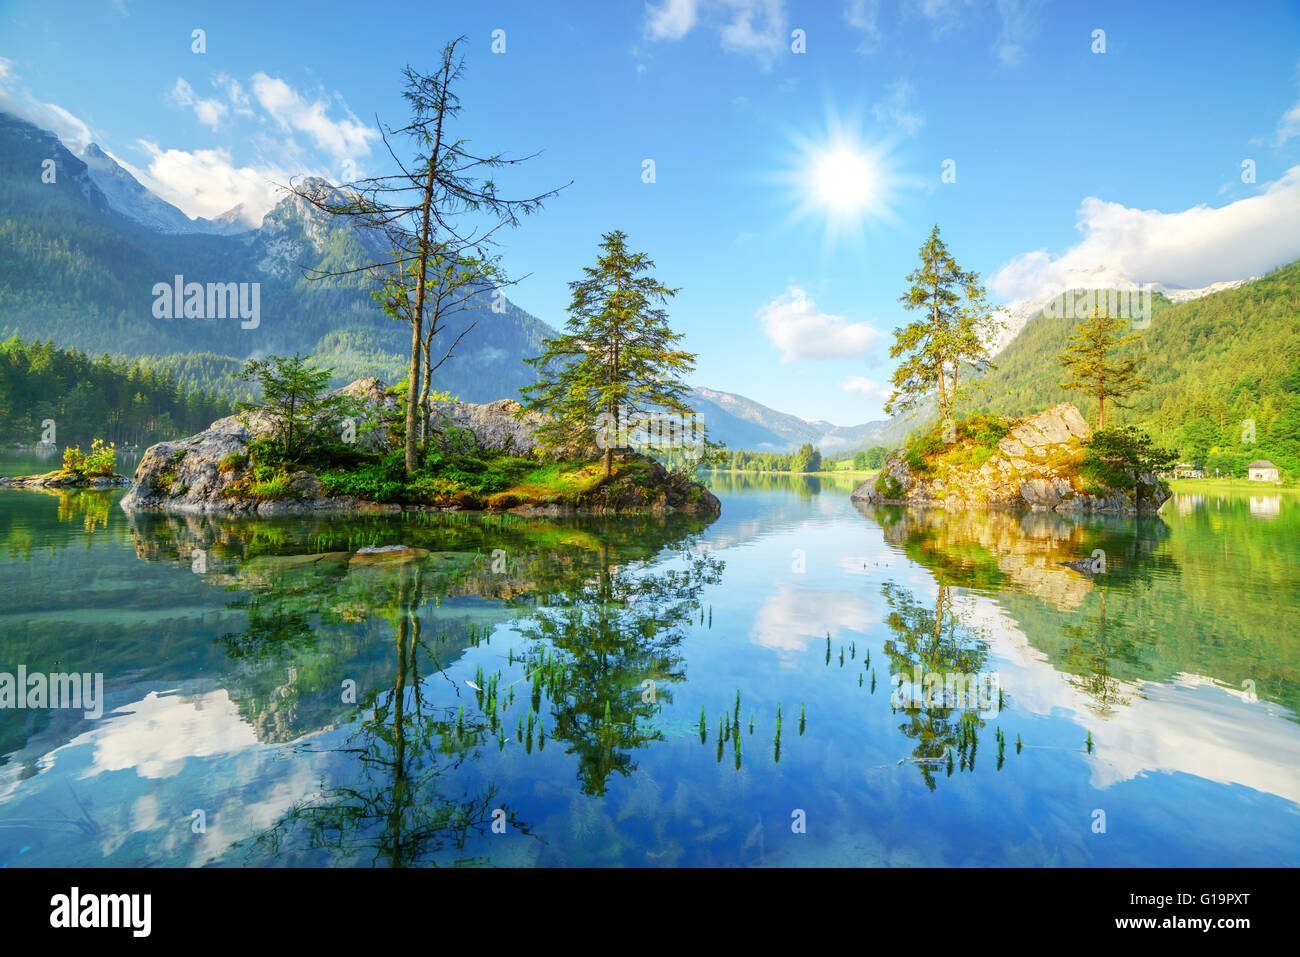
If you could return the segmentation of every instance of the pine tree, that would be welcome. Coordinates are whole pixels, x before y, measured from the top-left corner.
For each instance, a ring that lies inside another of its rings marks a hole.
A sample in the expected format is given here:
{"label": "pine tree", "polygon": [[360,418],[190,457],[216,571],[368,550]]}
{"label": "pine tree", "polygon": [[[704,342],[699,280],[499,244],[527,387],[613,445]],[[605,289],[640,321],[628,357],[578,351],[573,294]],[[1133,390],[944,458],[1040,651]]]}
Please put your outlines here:
{"label": "pine tree", "polygon": [[543,443],[552,448],[591,443],[603,419],[603,432],[615,440],[605,442],[604,476],[612,475],[614,445],[628,422],[646,412],[663,411],[689,414],[692,410],[683,402],[689,387],[679,377],[694,368],[695,356],[674,347],[683,336],[669,329],[664,304],[679,291],[663,284],[649,274],[655,263],[645,254],[628,251],[625,233],[616,230],[603,235],[596,266],[584,268],[585,278],[569,284],[572,294],[565,334],[543,342],[544,354],[526,361],[539,371],[539,381],[521,391],[527,401],[522,410],[541,412],[550,418],[538,431]]}
{"label": "pine tree", "polygon": [[1120,336],[1128,320],[1111,315],[1094,300],[1091,317],[1077,325],[1065,351],[1056,357],[1058,362],[1070,372],[1072,378],[1059,384],[1062,389],[1082,392],[1098,400],[1099,406],[1097,432],[1105,428],[1105,408],[1108,400],[1117,408],[1131,408],[1129,398],[1144,391],[1151,384],[1149,379],[1139,374],[1144,360],[1140,357],[1111,360],[1111,349],[1139,340],[1138,335]]}
{"label": "pine tree", "polygon": [[894,390],[885,406],[886,413],[904,412],[914,407],[929,393],[936,392],[941,417],[947,419],[959,394],[958,379],[963,362],[980,370],[990,367],[987,349],[996,327],[977,273],[962,270],[948,251],[939,234],[937,223],[920,250],[921,265],[906,277],[912,285],[900,299],[905,309],[920,311],[923,316],[896,331],[890,358],[907,357],[896,369],[891,380]]}
{"label": "pine tree", "polygon": [[[322,211],[351,218],[371,239],[384,239],[393,252],[382,260],[358,268],[323,271],[309,276],[315,280],[366,272],[386,283],[409,283],[409,310],[404,313],[412,328],[405,430],[405,466],[408,474],[417,468],[421,370],[426,349],[424,340],[427,322],[437,325],[437,315],[430,319],[429,302],[438,262],[485,261],[482,249],[494,243],[497,230],[517,224],[519,217],[536,211],[559,190],[513,200],[500,195],[493,173],[529,159],[471,152],[465,139],[457,137],[452,128],[462,108],[455,90],[463,76],[463,59],[457,51],[465,36],[445,45],[437,72],[428,75],[406,67],[403,95],[411,111],[410,123],[399,129],[383,128],[384,141],[398,168],[398,173],[363,178],[335,192],[310,179],[293,189],[294,194]],[[396,134],[407,137],[414,153],[405,163],[396,156],[388,139]]]}
{"label": "pine tree", "polygon": [[262,400],[261,404],[239,403],[241,411],[260,409],[272,419],[275,437],[286,460],[292,463],[303,453],[324,421],[345,414],[349,402],[343,397],[324,393],[333,370],[317,368],[299,353],[291,357],[271,356],[264,360],[248,360],[238,377],[245,380],[256,380],[261,387]]}

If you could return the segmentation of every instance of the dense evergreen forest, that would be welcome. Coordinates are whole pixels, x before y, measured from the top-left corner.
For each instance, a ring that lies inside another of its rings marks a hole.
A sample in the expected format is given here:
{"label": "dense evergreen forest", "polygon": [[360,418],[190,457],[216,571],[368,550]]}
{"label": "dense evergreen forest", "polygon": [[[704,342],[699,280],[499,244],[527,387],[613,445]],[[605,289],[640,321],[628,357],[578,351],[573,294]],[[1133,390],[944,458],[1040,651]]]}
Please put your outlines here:
{"label": "dense evergreen forest", "polygon": [[[85,163],[66,150],[53,135],[0,111],[0,319],[0,341],[15,335],[27,341],[51,339],[60,346],[127,357],[168,356],[154,365],[172,371],[186,389],[217,389],[233,396],[243,386],[218,371],[237,368],[249,357],[301,352],[334,369],[334,386],[371,374],[394,382],[404,374],[411,331],[386,317],[370,296],[375,284],[360,274],[312,280],[314,274],[359,266],[377,255],[363,234],[287,195],[266,215],[261,228],[234,235],[163,235],[116,215],[87,175]],[[438,389],[475,403],[514,395],[535,378],[521,359],[536,354],[553,329],[507,300],[495,312],[487,289],[464,312],[447,318],[448,344],[471,323],[478,322],[438,374]],[[257,327],[244,329],[239,319],[159,318],[153,314],[155,283],[171,283],[177,274],[189,281],[257,283],[260,306]],[[32,174],[48,156],[57,160],[58,178],[49,184]]]}
{"label": "dense evergreen forest", "polygon": [[[1184,460],[1226,474],[1241,475],[1247,462],[1264,457],[1293,477],[1300,472],[1300,262],[1295,262],[1243,286],[1177,305],[1157,294],[1150,324],[1134,343],[1115,350],[1117,356],[1145,356],[1144,372],[1153,382],[1129,410],[1114,410],[1116,421],[1145,429],[1162,446],[1178,449]],[[1020,417],[1065,401],[1074,402],[1095,425],[1096,401],[1058,387],[1066,377],[1055,359],[1075,324],[1075,319],[1037,316],[995,360],[997,367],[982,379],[983,391],[958,411],[962,415],[983,411]]]}
{"label": "dense evergreen forest", "polygon": [[231,400],[210,390],[187,391],[179,386],[174,374],[144,361],[127,361],[106,356],[94,360],[79,351],[56,348],[52,342],[26,343],[15,337],[0,344],[0,440],[7,444],[33,445],[49,433],[44,423],[52,419],[55,426],[54,442],[57,446],[88,445],[95,437],[121,445],[144,445],[193,433],[234,410]]}
{"label": "dense evergreen forest", "polygon": [[741,449],[734,450],[726,466],[735,471],[774,472],[818,472],[822,466],[822,453],[807,442],[791,453],[758,452]]}

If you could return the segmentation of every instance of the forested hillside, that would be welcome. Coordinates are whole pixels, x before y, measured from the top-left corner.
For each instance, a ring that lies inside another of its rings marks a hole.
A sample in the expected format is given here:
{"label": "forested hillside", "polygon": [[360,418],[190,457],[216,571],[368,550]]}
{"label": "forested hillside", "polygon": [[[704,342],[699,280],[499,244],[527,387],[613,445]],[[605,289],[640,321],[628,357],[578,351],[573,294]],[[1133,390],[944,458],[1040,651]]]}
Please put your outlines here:
{"label": "forested hillside", "polygon": [[[1176,305],[1157,295],[1149,328],[1138,331],[1139,341],[1116,350],[1116,355],[1145,355],[1145,374],[1153,381],[1150,390],[1138,398],[1131,410],[1114,410],[1114,421],[1142,426],[1161,444],[1178,449],[1187,461],[1235,473],[1252,459],[1267,458],[1293,474],[1300,472],[1300,265],[1299,261],[1276,270],[1253,283]],[[1066,377],[1055,359],[1069,336],[1075,321],[1067,318],[1053,319],[1040,314],[1032,319],[1016,339],[996,358],[997,368],[984,377],[982,394],[967,402],[962,414],[984,411],[1017,416],[1031,413],[1070,400],[1095,424],[1096,400],[1058,388]]]}
{"label": "forested hillside", "polygon": [[105,357],[94,361],[81,352],[56,348],[49,342],[28,344],[14,338],[0,344],[0,442],[33,445],[48,435],[46,421],[54,421],[56,445],[88,445],[95,437],[114,443],[142,445],[199,431],[216,419],[233,412],[230,401],[208,392],[191,392],[181,389],[172,375],[141,362],[130,363]]}
{"label": "forested hillside", "polygon": [[[298,352],[315,355],[323,366],[334,366],[336,385],[368,374],[396,380],[409,355],[410,329],[387,318],[370,296],[369,281],[357,275],[315,282],[308,273],[368,262],[381,253],[365,237],[295,197],[287,197],[266,215],[261,228],[232,236],[156,233],[113,211],[79,159],[51,133],[0,112],[0,338],[16,335],[28,341],[51,339],[59,346],[128,357],[197,354],[229,358],[231,368],[247,357]],[[437,373],[436,387],[471,402],[511,397],[534,377],[521,359],[537,353],[549,327],[506,300],[503,312],[492,312],[486,292],[477,300],[482,306],[449,318],[443,337],[447,345],[472,321],[478,323]],[[154,284],[172,283],[178,274],[187,282],[258,284],[260,314],[255,327],[246,328],[239,318],[158,318],[154,313]],[[173,364],[184,385],[200,388],[220,385],[212,375],[219,365],[206,361]],[[55,182],[42,181],[42,162],[55,159]]]}

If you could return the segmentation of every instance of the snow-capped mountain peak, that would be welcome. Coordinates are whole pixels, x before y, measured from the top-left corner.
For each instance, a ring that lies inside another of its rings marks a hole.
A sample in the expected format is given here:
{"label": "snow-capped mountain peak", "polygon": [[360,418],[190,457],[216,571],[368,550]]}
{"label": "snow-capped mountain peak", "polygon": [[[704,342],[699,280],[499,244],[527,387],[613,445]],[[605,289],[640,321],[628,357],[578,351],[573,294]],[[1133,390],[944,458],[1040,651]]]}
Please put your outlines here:
{"label": "snow-capped mountain peak", "polygon": [[1121,270],[1112,266],[1099,265],[1088,268],[1073,268],[1064,270],[1055,286],[1039,295],[1014,301],[1004,308],[1000,317],[1006,322],[991,352],[998,353],[1015,338],[1031,318],[1045,308],[1053,299],[1070,290],[1118,290],[1129,291],[1149,289],[1159,293],[1175,303],[1188,302],[1217,292],[1240,287],[1261,277],[1255,276],[1246,278],[1216,282],[1203,287],[1192,289],[1168,285],[1159,282],[1139,283],[1132,280]]}
{"label": "snow-capped mountain peak", "polygon": [[226,221],[227,213],[218,221],[201,218],[191,219],[181,210],[157,196],[143,185],[106,152],[93,142],[86,146],[79,157],[86,165],[89,176],[102,193],[113,211],[149,229],[166,234],[202,233],[207,234],[227,234],[245,231],[254,227],[247,224],[237,217]]}

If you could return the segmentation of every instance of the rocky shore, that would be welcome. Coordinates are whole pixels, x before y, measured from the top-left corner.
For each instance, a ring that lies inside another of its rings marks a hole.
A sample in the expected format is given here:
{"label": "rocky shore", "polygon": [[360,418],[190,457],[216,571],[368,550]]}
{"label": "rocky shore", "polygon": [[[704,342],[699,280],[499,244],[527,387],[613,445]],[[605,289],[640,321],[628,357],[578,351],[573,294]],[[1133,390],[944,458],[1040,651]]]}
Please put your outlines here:
{"label": "rocky shore", "polygon": [[915,458],[900,450],[890,455],[878,477],[859,486],[852,494],[852,500],[872,504],[897,504],[949,509],[990,508],[1101,512],[1133,514],[1157,511],[1172,493],[1156,475],[1139,475],[1136,489],[1090,488],[1080,477],[1079,468],[1091,430],[1073,403],[1064,403],[1025,419],[1005,421],[1006,432],[989,455],[979,454],[982,450],[957,440],[950,451],[918,471]]}
{"label": "rocky shore", "polygon": [[[334,512],[425,510],[456,511],[491,509],[537,515],[602,514],[625,512],[708,512],[720,510],[718,499],[697,483],[670,473],[657,463],[645,459],[635,482],[613,481],[571,497],[543,496],[533,501],[524,496],[509,496],[488,506],[469,500],[446,506],[383,504],[354,497],[326,495],[317,475],[305,470],[291,473],[284,495],[268,501],[246,495],[251,468],[250,445],[272,433],[272,423],[265,413],[255,411],[222,418],[194,436],[149,447],[121,504],[126,511],[155,509],[172,512],[250,513],[263,516],[321,511]],[[443,420],[470,433],[480,454],[534,455],[538,449],[536,430],[542,419],[532,414],[517,419],[518,403],[509,399],[490,403],[436,402],[435,409]],[[393,442],[389,426],[398,405],[379,379],[360,379],[337,391],[356,400],[361,411],[354,418],[359,449],[378,452]]]}
{"label": "rocky shore", "polygon": [[0,488],[58,489],[65,488],[79,488],[104,489],[129,485],[131,480],[122,475],[79,477],[57,471],[40,475],[9,477],[0,477]]}

